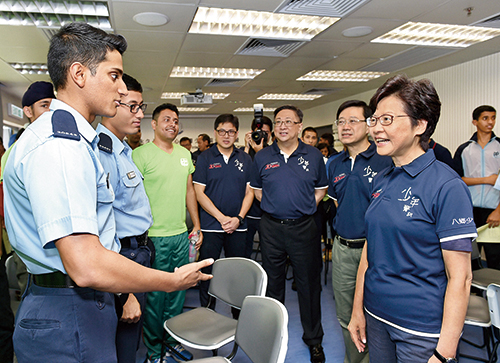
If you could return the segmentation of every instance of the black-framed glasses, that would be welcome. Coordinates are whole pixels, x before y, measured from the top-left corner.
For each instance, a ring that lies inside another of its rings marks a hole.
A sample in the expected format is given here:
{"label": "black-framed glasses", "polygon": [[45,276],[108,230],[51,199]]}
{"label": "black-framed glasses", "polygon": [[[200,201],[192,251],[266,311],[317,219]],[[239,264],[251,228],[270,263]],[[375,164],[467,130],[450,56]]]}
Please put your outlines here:
{"label": "black-framed glasses", "polygon": [[360,122],[364,122],[368,120],[364,119],[366,120],[361,120],[353,117],[348,119],[341,118],[335,121],[336,126],[344,126],[347,124],[352,125],[356,125],[360,123]]}
{"label": "black-framed glasses", "polygon": [[130,112],[134,114],[138,113],[140,109],[143,113],[145,113],[147,108],[147,104],[128,104],[120,102],[120,105],[126,106],[130,108]]}
{"label": "black-framed glasses", "polygon": [[386,126],[387,126],[391,125],[396,117],[411,117],[408,115],[398,115],[396,116],[390,115],[384,114],[386,115],[368,117],[366,120],[368,126],[370,127],[374,127],[377,123],[379,120],[381,125]]}
{"label": "black-framed glasses", "polygon": [[234,137],[235,136],[237,131],[235,130],[230,130],[218,129],[220,130],[216,130],[219,136],[225,136],[226,134],[230,136],[230,137]]}
{"label": "black-framed glasses", "polygon": [[286,125],[284,126],[289,127],[290,127],[295,124],[300,124],[301,122],[294,121],[290,120],[276,120],[272,123],[276,126]]}

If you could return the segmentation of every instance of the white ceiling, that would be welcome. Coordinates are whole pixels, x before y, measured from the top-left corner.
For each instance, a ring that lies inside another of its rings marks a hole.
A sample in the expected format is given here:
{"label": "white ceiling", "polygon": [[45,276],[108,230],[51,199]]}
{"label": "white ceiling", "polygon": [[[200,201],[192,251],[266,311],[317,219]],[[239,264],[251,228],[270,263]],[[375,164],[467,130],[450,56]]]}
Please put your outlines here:
{"label": "white ceiling", "polygon": [[[161,102],[171,102],[180,105],[179,100],[160,100],[162,92],[192,92],[201,87],[204,92],[231,93],[225,100],[217,100],[207,113],[216,114],[231,112],[238,107],[250,107],[255,103],[263,103],[256,98],[265,93],[303,93],[316,88],[335,88],[334,92],[313,101],[298,101],[293,103],[304,109],[319,105],[375,88],[395,73],[405,73],[413,77],[498,52],[500,48],[500,37],[463,49],[456,49],[445,55],[436,48],[417,48],[410,46],[369,43],[371,40],[409,21],[467,25],[476,23],[500,13],[500,0],[371,0],[286,57],[244,56],[235,54],[249,38],[236,36],[218,36],[187,33],[198,6],[217,7],[249,10],[276,11],[284,0],[180,0],[176,1],[113,0],[109,2],[112,25],[116,32],[125,36],[129,44],[128,50],[124,55],[124,71],[137,79],[145,86],[144,99],[150,104],[149,113]],[[38,80],[49,80],[48,76],[22,75],[9,66],[7,62],[18,62],[45,63],[49,41],[42,31],[34,27],[9,26],[3,25],[0,29],[0,82],[6,86],[8,92],[21,97],[31,82]],[[173,66],[198,66],[266,69],[264,73],[238,87],[206,87],[208,79],[168,78]],[[382,65],[387,66],[387,62],[399,65],[389,75],[367,82],[315,82],[295,81],[299,77],[314,69],[355,71],[367,68],[374,71]],[[134,15],[142,12],[158,12],[166,15],[171,19],[167,25],[156,27],[148,27],[137,24],[132,19]],[[342,30],[363,25],[374,28],[373,34],[357,38],[347,38],[342,35]],[[264,107],[278,107],[284,101],[264,101]],[[316,2],[330,3],[336,0],[316,0]],[[473,7],[470,16],[464,9]],[[412,65],[418,59],[420,64]]]}

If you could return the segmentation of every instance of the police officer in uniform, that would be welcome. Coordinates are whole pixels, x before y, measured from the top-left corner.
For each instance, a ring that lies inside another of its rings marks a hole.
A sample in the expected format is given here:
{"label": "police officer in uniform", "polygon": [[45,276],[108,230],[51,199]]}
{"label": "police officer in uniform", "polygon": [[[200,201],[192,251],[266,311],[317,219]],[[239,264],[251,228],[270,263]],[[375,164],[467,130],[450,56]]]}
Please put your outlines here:
{"label": "police officer in uniform", "polygon": [[122,54],[128,45],[123,37],[107,33],[84,23],[72,23],[62,27],[51,41],[48,56],[48,68],[59,98],[51,102],[51,111],[43,114],[38,121],[27,128],[23,136],[15,145],[8,160],[4,177],[6,224],[13,247],[26,264],[32,280],[18,310],[14,338],[14,349],[19,362],[117,362],[115,338],[117,320],[112,293],[137,292],[156,290],[171,291],[188,288],[209,277],[198,271],[212,262],[206,261],[181,267],[173,274],[146,268],[118,254],[121,245],[116,238],[113,208],[114,192],[97,156],[98,136],[90,124],[97,115],[114,116],[121,98],[129,94],[122,80]]}

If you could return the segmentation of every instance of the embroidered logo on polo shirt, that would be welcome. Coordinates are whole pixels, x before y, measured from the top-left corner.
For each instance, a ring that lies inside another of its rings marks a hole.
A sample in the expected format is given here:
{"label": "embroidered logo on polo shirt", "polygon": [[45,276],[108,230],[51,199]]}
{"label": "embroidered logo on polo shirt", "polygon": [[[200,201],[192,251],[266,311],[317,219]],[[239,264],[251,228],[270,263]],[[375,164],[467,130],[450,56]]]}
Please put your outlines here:
{"label": "embroidered logo on polo shirt", "polygon": [[266,165],[264,170],[267,170],[276,168],[280,167],[280,166],[279,162],[273,162],[271,163],[270,163]]}
{"label": "embroidered logo on polo shirt", "polygon": [[371,183],[373,179],[373,178],[379,173],[373,170],[372,170],[371,166],[368,166],[364,168],[364,171],[366,173],[362,176],[367,177],[369,183]]}
{"label": "embroidered logo on polo shirt", "polygon": [[419,205],[419,198],[413,197],[412,194],[411,187],[404,189],[401,193],[403,194],[403,198],[398,199],[398,201],[406,202],[405,203],[403,207],[403,212],[407,214],[405,215],[408,217],[412,217],[413,215],[412,208],[415,206]]}
{"label": "embroidered logo on polo shirt", "polygon": [[209,169],[215,169],[220,168],[223,166],[219,163],[214,163],[209,165]]}
{"label": "embroidered logo on polo shirt", "polygon": [[184,158],[181,158],[180,160],[180,164],[183,166],[188,166],[188,159]]}
{"label": "embroidered logo on polo shirt", "polygon": [[376,199],[381,195],[382,189],[379,189],[373,193],[372,194],[372,198],[375,199]]}
{"label": "embroidered logo on polo shirt", "polygon": [[345,175],[347,174],[343,173],[339,175],[334,178],[333,182],[336,183],[345,178],[347,176]]}
{"label": "embroidered logo on polo shirt", "polygon": [[452,225],[458,224],[460,225],[469,224],[473,222],[473,218],[469,217],[467,218],[463,218],[453,219]]}
{"label": "embroidered logo on polo shirt", "polygon": [[302,168],[306,171],[309,171],[308,167],[309,163],[310,162],[306,160],[301,156],[298,160],[298,165],[304,167]]}
{"label": "embroidered logo on polo shirt", "polygon": [[242,172],[244,171],[243,168],[243,163],[241,162],[237,159],[235,161],[235,165],[241,173]]}

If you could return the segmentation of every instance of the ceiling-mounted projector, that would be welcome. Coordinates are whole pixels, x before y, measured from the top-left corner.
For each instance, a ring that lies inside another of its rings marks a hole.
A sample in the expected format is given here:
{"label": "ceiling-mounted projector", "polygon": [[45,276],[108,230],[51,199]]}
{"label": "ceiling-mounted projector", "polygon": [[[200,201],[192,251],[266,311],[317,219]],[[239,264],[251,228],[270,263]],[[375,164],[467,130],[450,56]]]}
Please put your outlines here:
{"label": "ceiling-mounted projector", "polygon": [[181,96],[181,105],[204,105],[213,104],[213,100],[211,95],[206,95],[200,90],[202,89],[197,89],[195,93],[190,93]]}

